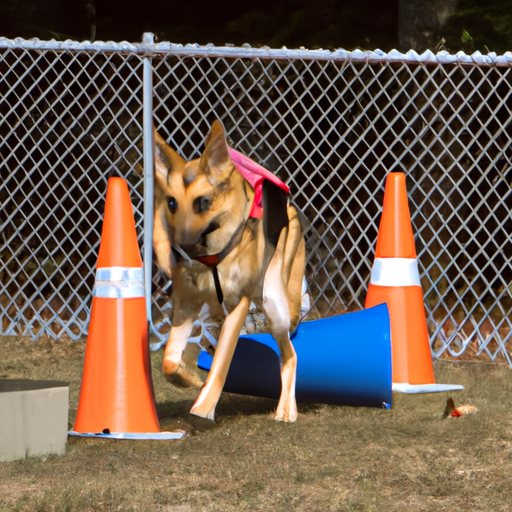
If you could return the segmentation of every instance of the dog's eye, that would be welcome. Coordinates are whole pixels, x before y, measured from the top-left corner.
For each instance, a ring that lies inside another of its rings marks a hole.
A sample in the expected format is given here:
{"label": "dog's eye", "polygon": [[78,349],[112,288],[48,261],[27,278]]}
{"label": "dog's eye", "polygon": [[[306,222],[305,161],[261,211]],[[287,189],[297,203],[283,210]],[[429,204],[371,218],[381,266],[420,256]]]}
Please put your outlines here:
{"label": "dog's eye", "polygon": [[178,204],[177,200],[173,197],[169,197],[168,200],[168,205],[170,212],[174,214],[176,212],[178,205]]}
{"label": "dog's eye", "polygon": [[203,213],[209,210],[211,207],[212,202],[210,197],[205,196],[198,196],[194,201],[194,211],[197,213]]}

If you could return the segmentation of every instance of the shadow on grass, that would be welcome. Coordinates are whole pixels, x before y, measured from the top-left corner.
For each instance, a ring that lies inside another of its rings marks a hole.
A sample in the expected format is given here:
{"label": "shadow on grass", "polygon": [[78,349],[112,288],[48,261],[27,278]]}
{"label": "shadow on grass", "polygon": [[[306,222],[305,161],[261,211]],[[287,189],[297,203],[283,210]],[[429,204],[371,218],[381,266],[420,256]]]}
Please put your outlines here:
{"label": "shadow on grass", "polygon": [[[216,409],[216,417],[215,422],[203,419],[193,415],[189,412],[192,407],[194,400],[165,401],[156,405],[157,413],[163,430],[169,430],[172,428],[182,428],[191,432],[208,430],[226,422],[229,422],[235,418],[257,416],[267,416],[274,412],[277,406],[277,400],[227,393],[223,393]],[[299,414],[305,414],[317,411],[324,406],[317,404],[298,404],[298,410]]]}

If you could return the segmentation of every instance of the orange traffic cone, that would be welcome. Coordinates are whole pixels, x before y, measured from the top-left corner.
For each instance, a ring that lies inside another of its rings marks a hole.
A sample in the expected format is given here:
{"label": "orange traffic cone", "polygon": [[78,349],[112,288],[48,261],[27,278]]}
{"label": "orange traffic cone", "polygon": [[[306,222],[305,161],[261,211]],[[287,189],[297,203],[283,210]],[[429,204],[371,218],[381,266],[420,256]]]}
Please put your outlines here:
{"label": "orange traffic cone", "polygon": [[461,390],[464,386],[436,384],[424,307],[422,287],[420,281],[414,239],[408,203],[405,179],[405,174],[400,172],[392,172],[387,176],[383,205],[383,211],[378,234],[375,258],[365,304],[367,308],[383,303],[387,304],[390,315],[392,351],[392,390],[410,393],[425,393],[445,391]]}
{"label": "orange traffic cone", "polygon": [[130,197],[126,181],[121,178],[110,178],[108,182],[101,242],[99,251],[89,330],[80,395],[73,435],[152,438],[159,438],[160,429],[155,407],[150,367],[142,260],[140,255]]}

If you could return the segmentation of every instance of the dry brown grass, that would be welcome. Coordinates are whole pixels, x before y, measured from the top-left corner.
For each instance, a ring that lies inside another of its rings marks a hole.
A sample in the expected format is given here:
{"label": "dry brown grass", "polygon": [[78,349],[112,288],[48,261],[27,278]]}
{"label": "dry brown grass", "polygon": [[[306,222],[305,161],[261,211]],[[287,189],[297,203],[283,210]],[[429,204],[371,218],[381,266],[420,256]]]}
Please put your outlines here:
{"label": "dry brown grass", "polygon": [[[69,438],[66,456],[52,456],[0,463],[0,511],[168,511],[177,512],[250,510],[255,511],[483,511],[512,510],[508,487],[512,473],[512,414],[511,410],[512,372],[507,366],[479,363],[436,362],[437,381],[465,384],[465,391],[452,395],[457,404],[470,403],[478,407],[478,414],[441,421],[447,394],[415,396],[395,395],[392,411],[317,405],[300,405],[298,422],[291,425],[274,423],[266,416],[276,406],[274,401],[225,394],[219,404],[217,425],[209,430],[192,423],[187,413],[196,392],[174,389],[165,382],[159,370],[161,355],[160,351],[152,355],[157,403],[162,426],[169,428],[186,428],[191,436],[182,441],[124,441]],[[0,377],[66,380],[70,382],[70,423],[75,419],[84,350],[84,342],[56,341],[31,342],[4,337],[0,342]]]}

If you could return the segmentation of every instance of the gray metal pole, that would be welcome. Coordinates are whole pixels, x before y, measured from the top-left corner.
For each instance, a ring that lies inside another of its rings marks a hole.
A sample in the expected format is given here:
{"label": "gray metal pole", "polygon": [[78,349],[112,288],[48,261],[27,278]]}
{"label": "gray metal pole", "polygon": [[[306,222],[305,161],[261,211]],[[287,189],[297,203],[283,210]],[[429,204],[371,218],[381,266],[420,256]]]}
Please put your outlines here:
{"label": "gray metal pole", "polygon": [[[153,121],[153,86],[152,57],[149,55],[144,57],[143,62],[143,152],[144,174],[144,275],[147,318],[151,332],[153,324],[152,321],[152,297],[151,293],[152,283],[152,262],[153,256],[152,247],[154,204],[154,144]],[[154,44],[152,34],[146,33],[145,32],[143,42],[149,45]]]}

